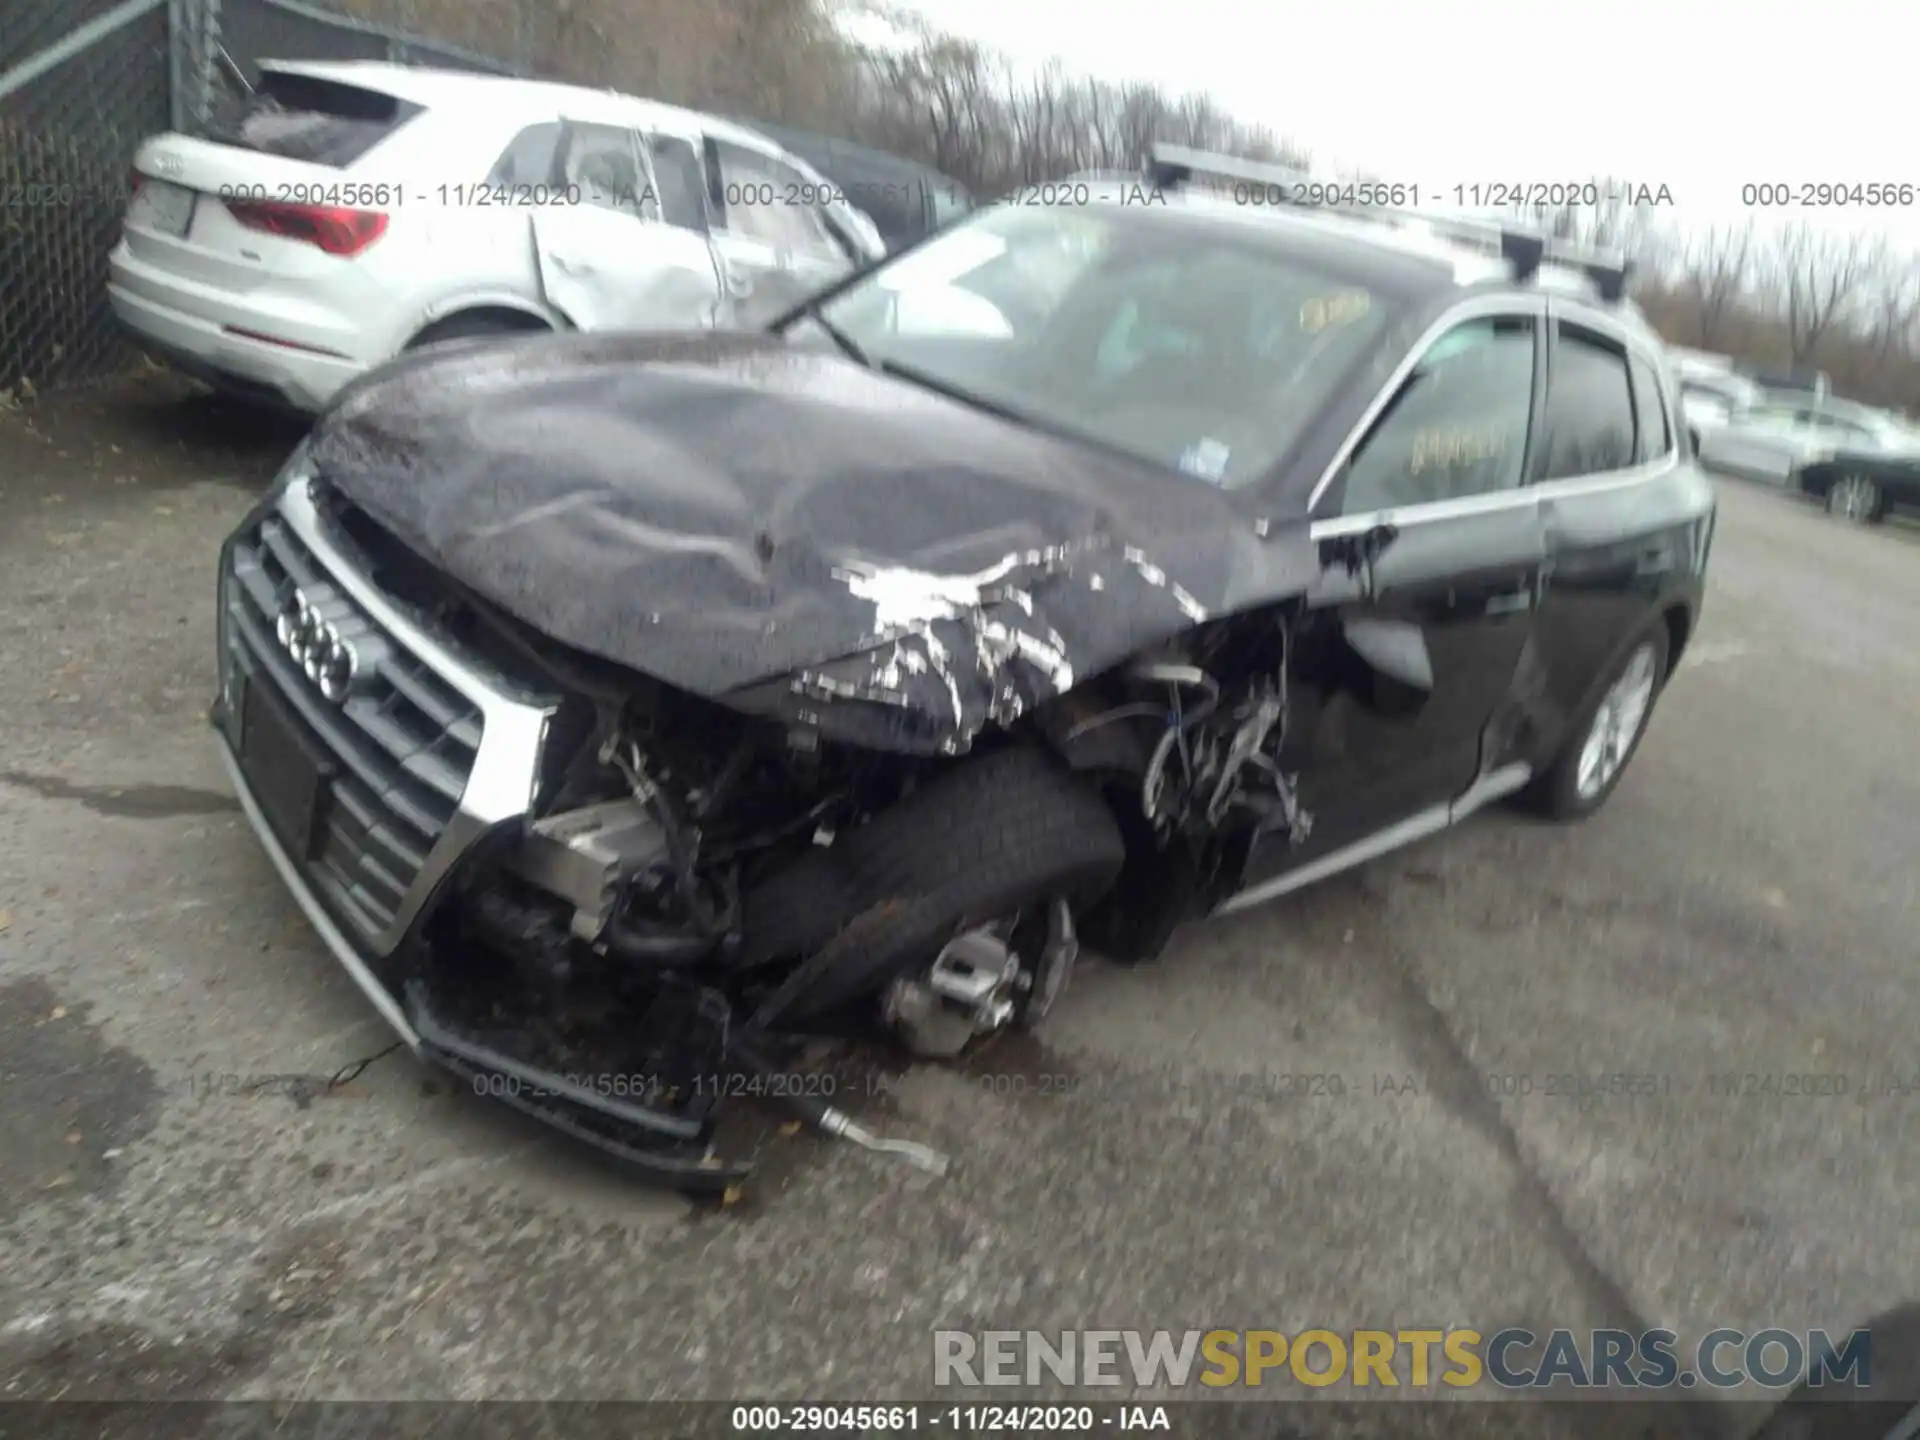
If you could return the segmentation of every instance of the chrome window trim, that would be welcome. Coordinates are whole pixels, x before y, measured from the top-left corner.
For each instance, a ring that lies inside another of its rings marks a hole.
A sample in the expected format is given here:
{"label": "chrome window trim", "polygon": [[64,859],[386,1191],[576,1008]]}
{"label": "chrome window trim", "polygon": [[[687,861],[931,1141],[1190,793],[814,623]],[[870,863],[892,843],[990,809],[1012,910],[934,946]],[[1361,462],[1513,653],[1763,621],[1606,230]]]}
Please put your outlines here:
{"label": "chrome window trim", "polygon": [[1656,460],[1617,471],[1572,477],[1522,486],[1516,489],[1395,509],[1391,508],[1311,522],[1309,534],[1314,540],[1361,533],[1384,523],[1398,527],[1499,510],[1537,505],[1541,500],[1601,493],[1633,487],[1675,472],[1681,463],[1676,449]]}
{"label": "chrome window trim", "polygon": [[1310,516],[1358,445],[1417,366],[1439,339],[1461,324],[1476,319],[1499,318],[1545,320],[1547,313],[1546,296],[1505,293],[1470,297],[1446,309],[1415,341],[1338,447],[1309,494],[1306,509]]}
{"label": "chrome window trim", "polygon": [[437,675],[482,711],[482,733],[469,778],[453,816],[433,846],[392,922],[375,940],[376,954],[388,954],[405,938],[429,898],[475,841],[495,825],[524,816],[530,808],[542,747],[555,707],[525,704],[502,695],[455,653],[410,619],[365,578],[331,540],[311,496],[311,471],[296,472],[277,503],[276,513],[327,570],[330,578],[394,641],[432,668]]}
{"label": "chrome window trim", "polygon": [[1309,502],[1310,513],[1358,444],[1430,348],[1446,333],[1463,321],[1491,317],[1566,319],[1618,343],[1629,355],[1636,354],[1651,366],[1668,418],[1669,448],[1656,459],[1617,470],[1555,479],[1486,494],[1311,520],[1308,534],[1314,540],[1361,533],[1386,523],[1398,527],[1540,504],[1540,500],[1602,493],[1639,485],[1677,471],[1680,460],[1664,356],[1645,337],[1616,318],[1577,300],[1507,294],[1472,298],[1449,309],[1420,337],[1344,441],[1315,487]]}

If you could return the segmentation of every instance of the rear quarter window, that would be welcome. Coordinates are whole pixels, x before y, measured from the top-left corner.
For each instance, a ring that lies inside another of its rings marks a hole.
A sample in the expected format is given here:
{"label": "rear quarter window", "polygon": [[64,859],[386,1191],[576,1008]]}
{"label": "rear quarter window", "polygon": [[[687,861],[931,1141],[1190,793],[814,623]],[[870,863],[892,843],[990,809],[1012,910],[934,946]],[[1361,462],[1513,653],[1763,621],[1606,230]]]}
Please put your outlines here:
{"label": "rear quarter window", "polygon": [[421,107],[382,91],[304,75],[269,70],[243,109],[236,116],[226,117],[209,137],[236,148],[341,169],[358,161],[421,111]]}

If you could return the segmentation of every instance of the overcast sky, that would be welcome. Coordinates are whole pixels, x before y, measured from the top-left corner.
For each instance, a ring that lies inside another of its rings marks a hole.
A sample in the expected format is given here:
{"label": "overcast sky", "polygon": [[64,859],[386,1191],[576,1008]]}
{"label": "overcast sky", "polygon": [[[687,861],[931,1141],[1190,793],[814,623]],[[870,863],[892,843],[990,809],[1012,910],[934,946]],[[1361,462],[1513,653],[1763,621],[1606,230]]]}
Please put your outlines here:
{"label": "overcast sky", "polygon": [[[1865,0],[1742,6],[1719,0],[1472,0],[1326,0],[1311,7],[1228,0],[905,0],[939,26],[1036,64],[1056,55],[1077,72],[1210,92],[1230,110],[1308,148],[1318,169],[1364,169],[1450,201],[1454,185],[1580,181],[1604,173],[1672,192],[1675,219],[1690,228],[1742,220],[1741,186],[1750,182],[1909,183],[1920,196],[1920,108],[1915,102],[1920,6]],[[1920,250],[1920,199],[1906,209],[1771,212],[1849,229],[1877,228]]]}

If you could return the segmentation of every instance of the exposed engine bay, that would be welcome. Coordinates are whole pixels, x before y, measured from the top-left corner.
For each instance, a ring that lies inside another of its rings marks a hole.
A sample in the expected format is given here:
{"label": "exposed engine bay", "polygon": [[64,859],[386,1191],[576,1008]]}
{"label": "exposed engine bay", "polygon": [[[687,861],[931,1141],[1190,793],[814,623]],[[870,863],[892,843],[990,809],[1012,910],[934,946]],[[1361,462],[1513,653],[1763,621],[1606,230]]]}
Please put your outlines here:
{"label": "exposed engine bay", "polygon": [[[1126,666],[959,759],[914,759],[853,749],[642,680],[629,692],[571,693],[535,811],[465,868],[426,932],[406,994],[423,1038],[501,1098],[573,1114],[581,1137],[674,1172],[685,1186],[734,1183],[744,1172],[711,1152],[709,1114],[727,1096],[763,1095],[829,1130],[939,1169],[932,1151],[871,1135],[797,1075],[793,1049],[803,1036],[885,1040],[921,1057],[950,1061],[1001,1030],[1038,1025],[1069,985],[1086,927],[1141,960],[1199,906],[1209,876],[1232,873],[1237,853],[1265,830],[1303,839],[1311,824],[1281,759],[1288,739],[1287,624],[1276,621],[1268,678],[1228,691],[1208,668],[1204,643]],[[923,826],[911,801],[936,797],[975,767],[992,781],[977,798],[988,807],[1053,784],[1076,787],[1088,806],[1070,818],[1066,857],[1042,856],[1032,875],[969,890],[967,833]],[[1107,903],[1116,878],[1178,868],[1195,883],[1130,885],[1130,910]],[[1156,896],[1163,912],[1143,921],[1141,896]],[[552,679],[579,687],[581,671],[561,668]]]}

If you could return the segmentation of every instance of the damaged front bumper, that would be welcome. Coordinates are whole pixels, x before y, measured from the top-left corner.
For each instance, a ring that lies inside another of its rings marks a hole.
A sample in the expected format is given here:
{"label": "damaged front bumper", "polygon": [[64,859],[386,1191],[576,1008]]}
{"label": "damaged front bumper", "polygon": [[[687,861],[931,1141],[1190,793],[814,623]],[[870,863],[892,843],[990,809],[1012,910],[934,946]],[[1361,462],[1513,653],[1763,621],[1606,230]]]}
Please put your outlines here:
{"label": "damaged front bumper", "polygon": [[[553,705],[450,649],[370,580],[316,507],[305,478],[297,476],[238,529],[222,550],[219,586],[219,691],[211,715],[236,795],[269,857],[331,953],[408,1047],[496,1098],[682,1190],[717,1192],[741,1180],[750,1167],[714,1154],[712,1093],[662,1095],[623,1083],[617,1094],[580,1070],[563,1073],[476,1023],[440,964],[427,972],[414,964],[427,920],[492,836],[517,832],[534,802]],[[635,1027],[687,1025],[685,1007],[673,1016],[634,1015]]]}

